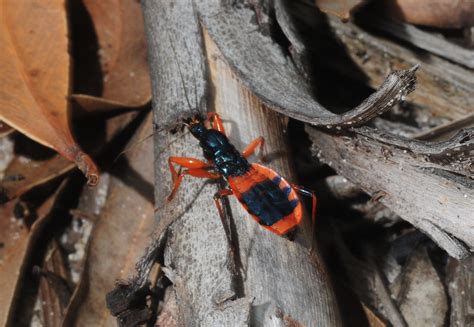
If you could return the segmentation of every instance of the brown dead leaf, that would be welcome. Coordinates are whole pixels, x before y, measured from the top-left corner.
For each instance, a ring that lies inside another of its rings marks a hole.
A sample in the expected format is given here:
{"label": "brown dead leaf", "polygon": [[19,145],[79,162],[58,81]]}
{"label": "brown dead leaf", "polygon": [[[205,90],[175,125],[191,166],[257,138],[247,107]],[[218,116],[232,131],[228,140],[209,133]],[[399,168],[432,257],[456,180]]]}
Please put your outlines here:
{"label": "brown dead leaf", "polygon": [[[88,285],[88,287],[79,286],[72,299],[66,315],[66,325],[89,326],[95,326],[116,325],[116,320],[109,313],[106,307],[105,298],[108,291],[113,288],[117,279],[125,279],[134,273],[135,262],[143,252],[148,243],[154,220],[153,181],[154,176],[153,161],[153,143],[149,139],[138,146],[134,146],[117,160],[117,164],[113,170],[108,192],[107,200],[93,229],[87,253],[87,261],[79,285]],[[150,113],[145,121],[129,143],[134,145],[152,132],[152,117]],[[85,206],[78,209],[87,213],[89,209]]]}
{"label": "brown dead leaf", "polygon": [[15,130],[12,127],[5,123],[1,121],[0,122],[0,137],[3,137],[8,135],[12,133]]}
{"label": "brown dead leaf", "polygon": [[[0,204],[4,203],[20,196],[37,186],[48,182],[71,171],[75,167],[73,163],[58,155],[42,160],[30,158],[19,155],[15,155],[3,172],[3,177],[0,181]],[[109,142],[119,135],[126,127],[138,114],[137,111],[109,118],[105,124],[104,131],[104,140],[98,144],[97,150],[92,152],[95,154],[100,153],[106,149]],[[2,156],[2,152],[0,152],[0,160]]]}
{"label": "brown dead leaf", "polygon": [[382,320],[377,314],[362,302],[361,303],[362,307],[364,312],[365,313],[370,327],[387,327],[387,324],[384,322]]}
{"label": "brown dead leaf", "polygon": [[10,202],[0,207],[0,288],[2,292],[0,299],[0,325],[9,327],[15,307],[15,298],[19,289],[20,283],[25,272],[25,264],[35,244],[36,239],[49,219],[49,214],[60,193],[64,188],[65,183],[63,183],[54,194],[49,197],[37,210],[38,217],[29,230],[25,226],[21,220],[14,218],[13,213],[13,209],[16,203]]}
{"label": "brown dead leaf", "polygon": [[98,180],[98,170],[91,158],[80,150],[79,146],[75,143],[69,127],[68,98],[70,87],[70,59],[68,53],[68,33],[66,15],[66,5],[64,0],[40,1],[24,1],[4,0],[0,2],[2,19],[0,21],[0,62],[2,62],[0,73],[0,118],[16,129],[38,142],[56,150],[67,159],[75,162],[88,178],[89,184],[94,185]]}
{"label": "brown dead leaf", "polygon": [[345,21],[349,20],[349,19],[353,12],[357,10],[360,7],[368,1],[366,0],[315,0],[316,5],[322,12],[336,16],[340,18]]}
{"label": "brown dead leaf", "polygon": [[42,326],[58,327],[62,325],[63,316],[71,295],[69,272],[57,241],[53,239],[48,246],[48,248],[42,269],[39,273],[41,277],[39,288],[37,301],[39,302],[39,319]]}
{"label": "brown dead leaf", "polygon": [[101,1],[91,0],[84,0],[85,5],[92,19],[97,36],[100,48],[98,52],[103,75],[103,89],[100,97],[77,94],[72,97],[86,110],[106,110],[119,107],[142,107],[151,100],[151,87],[147,61],[147,54],[143,18],[139,1],[133,0],[105,0]]}
{"label": "brown dead leaf", "polygon": [[385,1],[381,1],[377,4],[384,8],[388,15],[409,23],[440,28],[460,28],[474,26],[474,1],[470,0],[408,0],[389,0]]}
{"label": "brown dead leaf", "polygon": [[41,161],[35,160],[16,155],[10,163],[6,170],[5,170],[3,179],[0,184],[0,204],[4,203],[21,195],[35,187],[49,181],[66,173],[75,167],[73,163],[58,155],[56,155],[49,159]]}

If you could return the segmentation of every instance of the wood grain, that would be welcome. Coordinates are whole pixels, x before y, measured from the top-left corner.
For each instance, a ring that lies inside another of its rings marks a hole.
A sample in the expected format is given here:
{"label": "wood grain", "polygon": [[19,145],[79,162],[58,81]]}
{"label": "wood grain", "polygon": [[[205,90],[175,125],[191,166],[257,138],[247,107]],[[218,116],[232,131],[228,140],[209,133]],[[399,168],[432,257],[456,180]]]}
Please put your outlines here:
{"label": "wood grain", "polygon": [[[358,128],[355,135],[331,135],[311,128],[307,129],[313,143],[313,154],[332,167],[338,172],[373,196],[403,218],[426,233],[453,257],[461,258],[469,256],[474,246],[474,225],[472,220],[474,209],[474,188],[472,176],[473,129],[467,130],[446,142],[434,143],[401,139],[366,127]],[[457,237],[466,244],[467,248],[456,239]]]}
{"label": "wood grain", "polygon": [[[256,224],[234,199],[230,199],[232,233],[237,251],[237,274],[233,274],[233,266],[223,228],[211,199],[219,185],[206,183],[202,180],[189,178],[184,180],[176,199],[157,213],[159,219],[156,239],[139,265],[139,273],[149,270],[148,260],[159,251],[161,244],[166,240],[163,271],[173,283],[178,309],[178,322],[182,325],[226,326],[233,325],[266,325],[283,324],[288,321],[297,321],[308,326],[323,325],[337,326],[341,324],[335,299],[319,255],[311,257],[307,247],[310,242],[303,230],[296,243],[272,234]],[[170,175],[166,160],[171,155],[203,158],[197,141],[189,136],[174,136],[160,130],[181,115],[189,114],[188,100],[193,108],[214,108],[221,113],[232,141],[239,148],[253,137],[263,134],[267,137],[270,153],[283,153],[271,165],[291,179],[291,166],[287,159],[283,130],[285,120],[267,109],[241,85],[232,73],[210,38],[206,38],[205,58],[199,25],[191,1],[179,1],[172,6],[144,0],[143,5],[150,52],[154,98],[155,124],[159,126],[155,139],[156,167],[156,202],[159,207],[170,190]],[[212,84],[206,82],[208,62]],[[166,239],[161,236],[171,223]],[[206,105],[209,93],[211,101]]]}

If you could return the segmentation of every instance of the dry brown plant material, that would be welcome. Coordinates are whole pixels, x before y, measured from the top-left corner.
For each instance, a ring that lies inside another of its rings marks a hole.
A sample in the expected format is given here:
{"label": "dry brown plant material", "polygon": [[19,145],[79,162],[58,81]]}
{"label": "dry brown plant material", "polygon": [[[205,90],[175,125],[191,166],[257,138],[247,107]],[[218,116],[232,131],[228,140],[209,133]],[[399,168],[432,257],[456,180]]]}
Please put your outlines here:
{"label": "dry brown plant material", "polygon": [[103,76],[103,85],[102,94],[98,97],[79,94],[74,95],[74,99],[86,110],[101,110],[120,107],[142,107],[151,100],[151,93],[150,80],[147,63],[147,54],[143,23],[143,18],[139,2],[134,0],[107,0],[103,1],[85,0],[84,3],[92,19],[100,48],[98,52]]}
{"label": "dry brown plant material", "polygon": [[384,9],[392,16],[409,23],[440,28],[462,28],[474,25],[474,2],[470,0],[398,0],[388,0],[383,2]]}
{"label": "dry brown plant material", "polygon": [[38,142],[57,151],[67,159],[74,162],[83,171],[91,185],[97,184],[98,178],[98,170],[91,158],[83,152],[75,142],[70,129],[68,104],[68,97],[70,89],[70,58],[68,52],[68,30],[66,10],[66,4],[64,0],[55,0],[46,2],[2,1],[2,19],[0,23],[0,45],[2,49],[0,56],[1,65],[0,78],[0,118],[11,126]]}
{"label": "dry brown plant material", "polygon": [[51,216],[50,213],[58,197],[64,188],[65,182],[63,182],[62,186],[39,207],[36,212],[37,218],[28,230],[21,220],[15,219],[13,215],[13,209],[16,204],[12,201],[5,205],[0,207],[0,241],[2,245],[0,248],[0,277],[0,288],[2,292],[0,299],[0,325],[4,326],[10,323],[14,312],[18,293],[24,275],[28,260],[34,249],[38,237]]}
{"label": "dry brown plant material", "polygon": [[368,1],[366,0],[315,0],[316,6],[323,12],[329,14],[334,15],[344,20],[349,20],[351,15],[355,11]]}

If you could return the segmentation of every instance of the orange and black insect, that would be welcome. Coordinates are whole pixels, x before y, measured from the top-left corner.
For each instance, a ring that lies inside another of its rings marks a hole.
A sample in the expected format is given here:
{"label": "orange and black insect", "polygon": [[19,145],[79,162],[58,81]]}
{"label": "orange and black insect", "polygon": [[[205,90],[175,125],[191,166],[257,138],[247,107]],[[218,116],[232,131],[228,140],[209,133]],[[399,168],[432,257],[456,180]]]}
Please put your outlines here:
{"label": "orange and black insect", "polygon": [[[221,219],[224,220],[224,214],[220,202],[221,198],[225,196],[234,195],[245,209],[263,227],[276,234],[283,235],[294,229],[301,222],[303,213],[301,202],[298,198],[297,193],[308,196],[312,196],[313,202],[312,214],[314,223],[316,200],[314,193],[294,184],[289,183],[275,171],[260,164],[247,162],[247,158],[253,154],[258,147],[263,148],[264,138],[260,137],[251,142],[240,154],[225,135],[223,123],[217,113],[209,113],[205,119],[198,114],[183,121],[193,136],[199,140],[206,161],[188,157],[170,157],[168,161],[173,181],[173,188],[168,198],[168,202],[173,199],[179,187],[184,176],[188,175],[201,178],[219,179],[224,178],[227,182],[229,187],[221,190],[215,194],[214,199]],[[175,170],[175,165],[180,166],[179,172]]]}

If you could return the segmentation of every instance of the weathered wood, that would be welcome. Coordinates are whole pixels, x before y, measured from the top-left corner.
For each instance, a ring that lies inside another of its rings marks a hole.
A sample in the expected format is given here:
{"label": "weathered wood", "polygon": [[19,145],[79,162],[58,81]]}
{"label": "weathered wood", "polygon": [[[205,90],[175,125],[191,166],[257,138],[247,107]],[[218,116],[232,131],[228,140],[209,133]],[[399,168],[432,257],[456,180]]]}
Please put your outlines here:
{"label": "weathered wood", "polygon": [[[397,301],[400,309],[409,327],[410,326],[427,326],[440,327],[445,326],[446,316],[448,312],[448,301],[444,286],[437,272],[432,263],[426,248],[420,247],[415,249],[408,259],[406,264],[400,277],[400,290],[397,297]],[[430,299],[430,301],[425,300]]]}
{"label": "weathered wood", "polygon": [[[294,243],[270,233],[258,226],[235,199],[229,199],[232,216],[232,223],[235,227],[236,241],[241,271],[244,294],[253,298],[251,317],[252,324],[266,326],[285,322],[284,317],[289,317],[294,321],[306,326],[336,326],[340,324],[335,299],[322,262],[316,249],[312,256],[308,251],[311,241],[309,216],[299,230]],[[284,132],[286,128],[286,118],[268,109],[249,91],[242,86],[226,64],[210,37],[206,37],[206,51],[210,65],[210,73],[215,92],[214,103],[217,111],[226,119],[230,137],[240,149],[259,136],[264,136],[266,141],[266,151],[273,159],[266,164],[280,173],[291,181],[295,181]]]}
{"label": "weathered wood", "polygon": [[406,322],[388,288],[387,282],[386,278],[377,263],[380,258],[374,258],[373,248],[367,245],[363,246],[362,256],[364,260],[354,257],[346,245],[337,227],[331,224],[329,230],[334,241],[334,248],[337,254],[340,259],[340,263],[347,275],[348,284],[357,295],[363,306],[369,308],[394,326],[407,326]]}
{"label": "weathered wood", "polygon": [[[474,145],[473,130],[466,130],[449,141],[438,143],[431,143],[398,138],[367,128],[355,129],[358,134],[346,135],[330,135],[312,128],[307,129],[313,143],[313,153],[331,166],[340,174],[359,186],[403,218],[426,233],[452,256],[459,258],[469,256],[469,249],[474,249],[474,224],[473,220],[474,202],[473,164],[472,160]],[[456,238],[460,239],[467,245],[467,249]]]}
{"label": "weathered wood", "polygon": [[[131,281],[138,287],[145,284],[144,276],[149,272],[152,259],[164,243],[163,233],[168,225],[174,221],[167,235],[163,271],[173,283],[178,311],[178,322],[183,325],[227,326],[252,324],[263,325],[283,324],[289,319],[300,322],[308,326],[319,325],[339,326],[340,322],[336,302],[321,260],[317,254],[311,256],[307,247],[311,243],[304,228],[296,243],[269,233],[256,224],[234,199],[230,199],[232,210],[231,230],[235,238],[237,276],[232,273],[233,266],[223,228],[212,200],[217,185],[190,178],[184,180],[176,199],[157,212],[159,219],[157,237],[138,266],[138,277]],[[188,100],[194,108],[206,108],[207,93],[211,88],[206,81],[206,74],[201,37],[191,1],[180,1],[171,5],[144,0],[143,6],[149,45],[153,85],[155,122],[159,128],[167,125],[180,115],[189,113]],[[284,149],[285,143],[280,132],[283,127],[282,118],[267,110],[240,85],[224,63],[209,38],[206,47],[207,60],[211,66],[211,76],[213,83],[213,104],[222,114],[233,141],[237,138],[240,142],[247,143],[252,136],[262,134],[268,136],[267,145],[271,152]],[[167,132],[158,130],[155,139],[156,167],[156,201],[159,208],[170,190],[170,175],[166,160],[170,155],[203,157],[196,139],[189,136],[174,137]],[[272,164],[291,178],[289,166],[285,156]],[[278,133],[268,132],[273,127]]]}
{"label": "weathered wood", "polygon": [[[381,76],[395,69],[403,69],[419,63],[421,67],[417,75],[417,89],[411,97],[415,103],[423,105],[432,115],[452,120],[463,118],[473,111],[472,99],[474,98],[474,75],[470,70],[451,63],[434,55],[415,49],[406,48],[388,39],[370,34],[366,31],[352,23],[343,23],[333,17],[328,17],[327,21],[332,30],[335,37],[344,47],[346,51],[342,56],[348,56],[353,61],[349,63],[332,51],[320,51],[317,56],[342,74],[354,77],[361,76],[360,71],[364,71],[363,82],[375,88],[382,80]],[[354,73],[354,66],[361,70]],[[327,39],[327,34],[321,36]]]}
{"label": "weathered wood", "polygon": [[461,261],[451,258],[448,263],[447,270],[447,282],[451,303],[450,309],[451,313],[450,322],[451,326],[474,326],[474,255]]}
{"label": "weathered wood", "polygon": [[[218,218],[212,198],[218,188],[216,184],[205,183],[201,180],[193,178],[185,178],[175,200],[157,212],[157,218],[163,222],[168,217],[173,217],[176,221],[169,230],[163,271],[173,283],[178,309],[178,322],[182,325],[191,326],[195,325],[218,326],[230,321],[241,323],[248,321],[251,299],[237,301],[233,300],[237,295],[231,270],[228,264],[228,249],[223,227]],[[149,50],[153,95],[154,121],[159,128],[175,120],[177,115],[190,114],[190,105],[194,108],[207,108],[207,99],[208,85],[206,79],[206,65],[197,17],[191,1],[179,1],[173,4],[153,1],[143,1],[143,6]],[[157,208],[162,206],[171,189],[171,177],[167,161],[168,156],[200,157],[202,154],[196,141],[190,134],[174,136],[165,130],[155,133],[155,200]],[[145,265],[141,269],[146,270],[150,268]]]}
{"label": "weathered wood", "polygon": [[413,90],[415,79],[416,64],[409,70],[392,73],[387,77],[378,90],[355,108],[340,115],[333,113],[325,108],[313,98],[309,85],[288,56],[286,50],[272,39],[270,33],[264,33],[260,30],[261,26],[250,23],[259,19],[254,17],[265,14],[261,11],[253,10],[245,6],[235,6],[223,4],[219,1],[195,1],[197,6],[202,22],[222,53],[226,61],[244,85],[256,95],[270,108],[287,116],[316,125],[347,127],[362,124],[368,121],[390,109],[395,103]]}
{"label": "weathered wood", "polygon": [[387,16],[372,12],[367,13],[356,21],[364,26],[368,26],[374,29],[386,32],[419,48],[447,59],[451,61],[469,68],[474,69],[474,50],[462,47],[452,42],[450,42],[439,33],[425,31],[413,25],[397,21]]}

